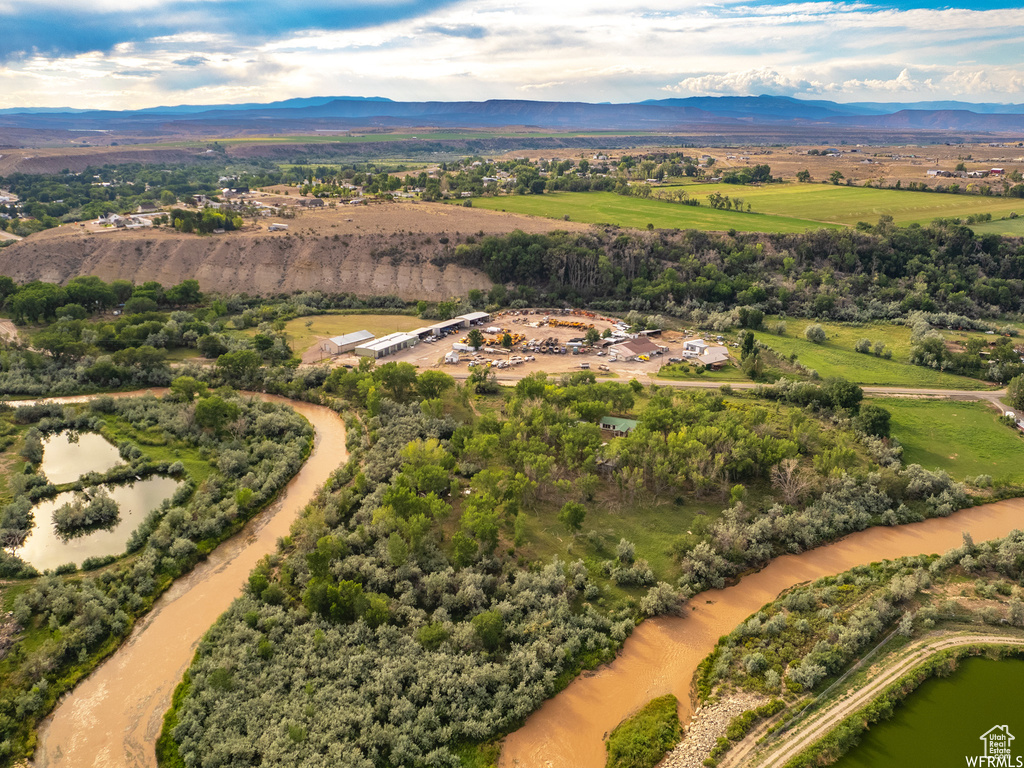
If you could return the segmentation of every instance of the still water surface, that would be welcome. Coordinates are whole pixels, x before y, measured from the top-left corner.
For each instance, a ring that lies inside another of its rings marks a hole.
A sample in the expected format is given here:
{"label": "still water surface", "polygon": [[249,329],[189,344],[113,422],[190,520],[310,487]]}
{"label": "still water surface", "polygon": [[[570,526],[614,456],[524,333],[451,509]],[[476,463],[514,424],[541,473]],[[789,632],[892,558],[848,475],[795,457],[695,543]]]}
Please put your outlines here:
{"label": "still water surface", "polygon": [[59,485],[75,481],[85,474],[91,472],[103,473],[117,465],[123,463],[116,448],[98,433],[86,432],[63,432],[49,436],[43,441],[44,449],[43,460],[40,466],[41,471],[52,484]]}
{"label": "still water surface", "polygon": [[1014,738],[1010,743],[1011,756],[1006,765],[1018,766],[1017,757],[1024,755],[1024,702],[1021,697],[1024,686],[1024,660],[967,659],[955,674],[948,678],[934,678],[927,681],[898,708],[892,719],[874,726],[856,748],[835,764],[835,768],[879,768],[883,766],[898,766],[902,768],[934,768],[938,766],[967,766],[966,757],[984,755],[985,743],[980,738],[996,726],[1006,726]]}
{"label": "still water surface", "polygon": [[130,536],[151,511],[159,506],[163,500],[171,497],[179,485],[178,481],[169,477],[153,476],[130,484],[103,486],[120,509],[120,521],[111,530],[98,530],[64,542],[58,536],[52,522],[52,515],[60,506],[73,500],[76,495],[72,492],[62,493],[53,499],[41,502],[34,507],[35,524],[25,543],[15,554],[39,570],[52,569],[69,562],[80,566],[86,558],[122,554]]}

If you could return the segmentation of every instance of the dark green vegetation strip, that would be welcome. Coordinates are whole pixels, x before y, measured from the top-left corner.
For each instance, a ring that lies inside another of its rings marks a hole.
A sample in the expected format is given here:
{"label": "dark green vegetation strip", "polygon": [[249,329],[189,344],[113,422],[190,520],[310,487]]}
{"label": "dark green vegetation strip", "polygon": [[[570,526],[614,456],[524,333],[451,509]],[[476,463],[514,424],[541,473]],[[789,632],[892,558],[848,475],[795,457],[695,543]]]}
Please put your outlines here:
{"label": "dark green vegetation strip", "polygon": [[661,760],[667,751],[673,748],[682,737],[682,729],[678,716],[678,701],[674,695],[669,694],[652,700],[640,710],[618,725],[607,738],[606,746],[608,754],[606,768],[654,768]]}
{"label": "dark green vegetation strip", "polygon": [[[3,628],[15,634],[15,642],[0,654],[0,765],[9,765],[30,755],[35,745],[35,725],[51,710],[58,698],[112,653],[165,589],[268,503],[297,471],[311,447],[312,431],[305,420],[284,406],[238,397],[224,389],[213,395],[201,387],[188,396],[178,389],[180,401],[150,397],[127,399],[101,398],[82,406],[36,405],[0,412],[0,422],[19,422],[43,433],[67,429],[101,431],[122,436],[121,452],[128,460],[149,462],[148,452],[164,452],[180,457],[178,466],[167,471],[184,473],[188,479],[173,497],[151,513],[129,539],[128,556],[87,560],[85,573],[77,573],[74,566],[58,568],[58,572],[5,585],[0,592],[0,606],[13,614]],[[28,489],[46,481],[34,473],[35,455],[29,455],[29,471],[11,477],[8,501],[0,510],[0,526],[5,536],[23,535],[33,525],[43,524],[20,507]],[[30,577],[33,570],[5,551],[0,566],[2,576]]]}

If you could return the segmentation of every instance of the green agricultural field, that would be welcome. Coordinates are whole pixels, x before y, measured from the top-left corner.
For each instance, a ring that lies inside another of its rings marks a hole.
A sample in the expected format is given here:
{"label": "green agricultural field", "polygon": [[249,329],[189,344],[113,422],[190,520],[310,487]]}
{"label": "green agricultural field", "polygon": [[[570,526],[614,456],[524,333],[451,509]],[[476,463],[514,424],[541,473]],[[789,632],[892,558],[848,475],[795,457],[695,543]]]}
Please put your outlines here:
{"label": "green agricultural field", "polygon": [[[804,338],[804,330],[813,320],[786,318],[787,335],[781,336],[763,331],[756,331],[756,338],[786,358],[795,354],[801,364],[818,372],[821,377],[842,377],[862,385],[974,390],[994,388],[990,383],[909,364],[911,328],[884,323],[855,325],[821,322],[829,338],[822,344],[815,344]],[[884,342],[893,353],[892,359],[854,352],[854,346],[860,338]],[[970,335],[948,332],[947,336],[966,337]]]}
{"label": "green agricultural field", "polygon": [[[1024,237],[1024,215],[1022,215],[1012,219],[1008,218],[970,225],[970,227],[976,234],[994,234],[1019,237]],[[1019,209],[1015,209],[1015,212],[1024,214],[1024,203],[1021,199]]]}
{"label": "green agricultural field", "polygon": [[960,218],[979,213],[991,213],[995,219],[1013,212],[1024,213],[1024,200],[1017,198],[987,197],[965,194],[958,195],[811,183],[805,184],[791,182],[757,187],[726,184],[686,185],[686,191],[705,205],[707,196],[716,193],[740,198],[757,213],[851,226],[863,221],[873,224],[883,215],[891,215],[896,225],[927,224],[936,218]]}
{"label": "green agricultural field", "polygon": [[[290,347],[300,355],[320,340],[361,330],[369,331],[378,337],[392,333],[411,330],[423,326],[426,322],[416,316],[406,315],[352,314],[328,314],[309,317],[295,318],[284,325]],[[253,336],[259,331],[255,328],[244,331],[246,335]],[[311,325],[307,328],[306,324],[311,321]]]}
{"label": "green agricultural field", "polygon": [[796,218],[784,213],[768,216],[713,209],[706,205],[698,207],[681,205],[658,200],[628,197],[609,192],[553,192],[540,195],[510,196],[474,198],[472,202],[475,207],[539,216],[559,220],[567,217],[573,221],[644,229],[650,224],[659,229],[693,229],[719,231],[735,230],[749,232],[758,231],[788,233],[803,232],[831,225],[805,218]]}
{"label": "green agricultural field", "polygon": [[916,463],[930,470],[943,469],[958,480],[983,474],[991,475],[996,482],[1019,485],[1024,484],[1024,439],[1019,432],[1000,422],[998,413],[989,405],[977,402],[962,402],[898,399],[887,398],[876,401],[892,414],[891,433],[904,447],[904,463]]}

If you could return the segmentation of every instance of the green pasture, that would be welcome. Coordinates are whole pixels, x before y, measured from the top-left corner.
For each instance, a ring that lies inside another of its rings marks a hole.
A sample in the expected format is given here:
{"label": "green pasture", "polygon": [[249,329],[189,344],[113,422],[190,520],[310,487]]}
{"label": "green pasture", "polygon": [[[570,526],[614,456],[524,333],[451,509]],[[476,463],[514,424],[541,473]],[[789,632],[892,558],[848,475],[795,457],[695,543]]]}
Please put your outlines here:
{"label": "green pasture", "polygon": [[957,479],[987,474],[997,482],[1019,485],[1024,483],[1024,440],[1020,432],[1002,423],[996,410],[986,403],[885,398],[876,401],[892,414],[891,433],[904,447],[903,459],[906,464],[916,463],[930,470],[944,470]]}
{"label": "green pasture", "polygon": [[[804,218],[795,218],[788,214],[758,215],[734,211],[716,210],[708,206],[686,206],[654,199],[628,197],[609,192],[552,192],[541,195],[533,195],[472,198],[473,206],[493,210],[500,210],[555,219],[563,219],[594,224],[606,224],[641,229],[651,224],[658,229],[691,229],[721,231],[735,230],[749,232],[759,231],[785,233],[803,232],[831,225]],[[733,192],[747,189],[742,187],[734,187]]]}
{"label": "green pasture", "polygon": [[[977,380],[915,365],[909,363],[911,328],[886,323],[848,324],[820,322],[828,337],[824,343],[816,344],[804,338],[804,330],[813,320],[786,318],[787,334],[782,336],[764,331],[755,331],[757,339],[785,357],[795,354],[801,364],[816,371],[822,378],[841,377],[862,385],[887,386],[901,386],[919,388],[976,390],[991,388],[990,384]],[[893,353],[892,359],[854,352],[854,346],[860,338],[884,342]],[[948,337],[972,335],[947,332]]]}
{"label": "green pasture", "polygon": [[[284,329],[289,343],[294,352],[300,355],[321,340],[362,330],[366,330],[378,337],[397,332],[412,330],[428,323],[417,317],[409,315],[353,314],[327,314],[310,317],[300,317],[287,322]],[[256,328],[244,330],[245,335],[254,336],[259,332]]]}
{"label": "green pasture", "polygon": [[977,234],[993,234],[1009,236],[1024,237],[1024,200],[1021,200],[1019,208],[1013,211],[1023,215],[1013,219],[1008,218],[970,225],[970,228]]}
{"label": "green pasture", "polygon": [[[936,218],[963,218],[973,214],[990,213],[996,219],[1014,212],[1024,214],[1024,200],[1017,198],[987,197],[970,194],[931,193],[814,183],[803,184],[790,182],[760,186],[744,186],[728,184],[687,185],[686,190],[691,197],[698,199],[705,205],[708,196],[714,193],[741,198],[745,204],[750,203],[754,212],[849,226],[853,226],[860,222],[876,223],[881,215],[891,215],[896,225],[927,224]],[[991,223],[1010,224],[1017,220]]]}

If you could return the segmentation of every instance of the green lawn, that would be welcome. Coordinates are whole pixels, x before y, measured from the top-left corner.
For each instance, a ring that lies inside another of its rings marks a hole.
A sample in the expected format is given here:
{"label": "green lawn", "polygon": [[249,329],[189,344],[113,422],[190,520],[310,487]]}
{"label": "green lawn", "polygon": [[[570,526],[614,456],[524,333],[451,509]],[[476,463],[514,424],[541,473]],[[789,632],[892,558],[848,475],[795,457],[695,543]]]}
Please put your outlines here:
{"label": "green lawn", "polygon": [[698,381],[720,381],[724,383],[738,381],[750,381],[737,366],[728,365],[718,371],[703,369],[701,373],[696,373],[694,368],[687,363],[679,363],[677,364],[668,364],[662,367],[656,375],[656,378],[671,380]]}
{"label": "green lawn", "polygon": [[[816,371],[823,378],[838,376],[863,385],[976,390],[996,387],[985,382],[910,364],[908,360],[911,347],[909,327],[884,323],[858,324],[820,323],[829,337],[823,344],[815,344],[804,338],[804,330],[813,320],[786,318],[787,334],[782,336],[762,331],[756,331],[756,338],[786,358],[795,353],[800,364]],[[884,342],[893,352],[892,359],[854,352],[854,346],[860,338]],[[947,332],[950,337],[966,337],[972,335]]]}
{"label": "green lawn", "polygon": [[988,405],[976,402],[963,402],[891,399],[887,398],[877,401],[892,414],[891,432],[904,446],[904,460],[906,464],[917,463],[930,470],[943,469],[957,479],[985,474],[991,475],[996,482],[1024,485],[1024,439],[1019,432],[1001,423],[997,412]]}
{"label": "green lawn", "polygon": [[[900,190],[837,186],[829,184],[802,184],[791,182],[757,187],[725,184],[687,185],[686,190],[691,196],[703,201],[714,192],[750,203],[754,212],[852,226],[862,221],[874,224],[882,214],[891,215],[897,225],[905,226],[914,223],[927,224],[936,218],[960,218],[979,213],[990,213],[997,219],[1013,211],[1024,214],[1024,199],[914,192]],[[985,231],[983,225],[975,225],[977,231]],[[1010,224],[1018,220],[1009,220],[1000,224]]]}
{"label": "green lawn", "polygon": [[[680,229],[758,231],[787,233],[802,232],[832,225],[784,214],[767,216],[713,209],[706,205],[698,207],[681,205],[658,200],[628,197],[609,192],[574,193],[570,192],[554,192],[541,195],[533,195],[474,198],[472,202],[475,207],[539,216],[559,220],[567,216],[573,221],[644,229],[650,224],[659,229]],[[746,189],[733,187],[733,192]]]}
{"label": "green lawn", "polygon": [[[430,323],[415,316],[409,315],[355,314],[327,314],[308,317],[296,318],[286,323],[285,330],[290,346],[297,354],[301,354],[317,343],[320,338],[329,338],[365,329],[378,337],[401,331],[406,331],[421,327]],[[244,331],[245,335],[253,336],[259,331],[254,328]],[[307,328],[309,321],[311,325]]]}

